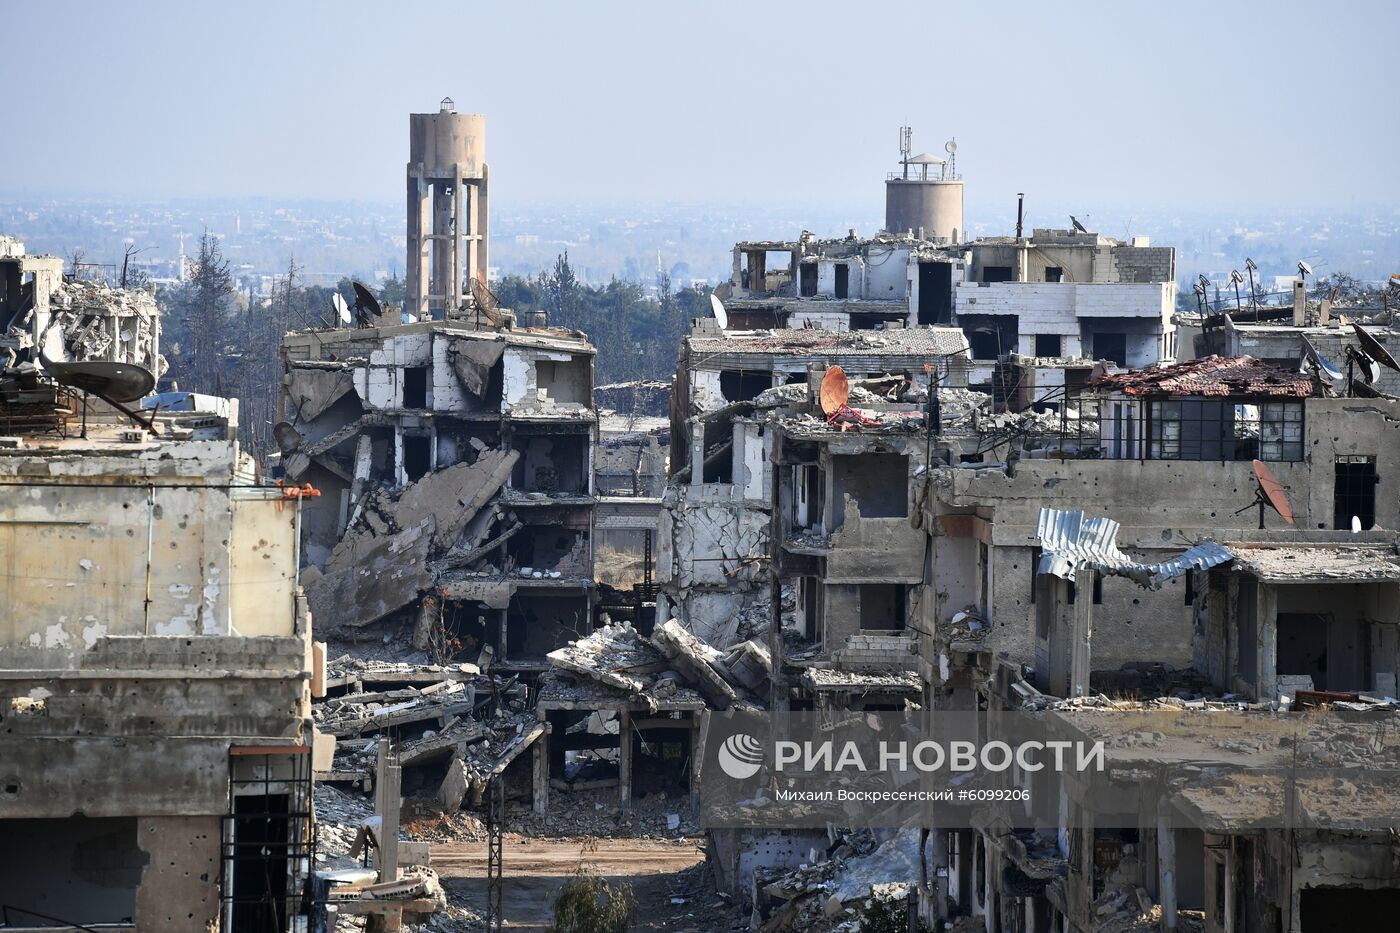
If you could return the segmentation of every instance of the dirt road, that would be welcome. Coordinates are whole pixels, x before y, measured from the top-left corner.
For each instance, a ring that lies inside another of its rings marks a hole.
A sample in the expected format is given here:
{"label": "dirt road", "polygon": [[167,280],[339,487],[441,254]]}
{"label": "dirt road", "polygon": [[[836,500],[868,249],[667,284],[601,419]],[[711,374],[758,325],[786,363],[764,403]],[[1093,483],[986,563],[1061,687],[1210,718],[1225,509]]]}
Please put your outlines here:
{"label": "dirt road", "polygon": [[[727,930],[729,925],[713,926],[717,915],[727,909],[711,891],[700,890],[698,865],[704,861],[704,852],[696,839],[598,839],[594,840],[535,838],[507,834],[504,839],[504,880],[502,894],[506,928],[522,930],[543,930],[550,921],[553,901],[564,881],[584,861],[609,880],[630,883],[638,902],[638,930],[696,931]],[[485,910],[486,846],[485,841],[433,844],[432,861],[445,888],[482,914]],[[686,903],[672,904],[672,898],[684,898]]]}

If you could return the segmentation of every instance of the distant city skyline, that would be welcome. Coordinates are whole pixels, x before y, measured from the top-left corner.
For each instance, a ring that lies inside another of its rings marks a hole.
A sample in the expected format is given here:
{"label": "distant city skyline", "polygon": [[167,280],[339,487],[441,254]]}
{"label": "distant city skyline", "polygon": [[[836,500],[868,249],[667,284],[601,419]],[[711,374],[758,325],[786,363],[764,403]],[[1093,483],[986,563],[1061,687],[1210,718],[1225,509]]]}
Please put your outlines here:
{"label": "distant city skyline", "polygon": [[[1034,208],[1071,205],[1088,213],[1157,209],[1309,208],[1342,211],[1400,206],[1400,177],[1388,157],[1400,141],[1400,124],[1385,113],[1390,78],[1383,43],[1400,25],[1400,7],[1380,2],[1340,3],[1326,8],[1326,33],[1350,37],[1346,53],[1311,39],[1318,8],[1300,3],[1079,4],[1057,8],[985,4],[902,9],[893,17],[837,4],[416,4],[408,11],[365,4],[244,4],[234,16],[225,8],[158,2],[129,7],[55,1],[8,8],[7,32],[49,38],[11,43],[0,63],[0,76],[19,106],[0,158],[0,191],[9,197],[298,198],[401,204],[409,111],[432,111],[446,94],[460,110],[487,114],[493,209],[633,203],[807,205],[879,218],[884,173],[896,167],[898,126],[913,125],[916,151],[941,152],[946,138],[957,136],[959,168],[968,182],[968,217],[1006,214],[1021,190]],[[175,21],[192,41],[170,42]]]}

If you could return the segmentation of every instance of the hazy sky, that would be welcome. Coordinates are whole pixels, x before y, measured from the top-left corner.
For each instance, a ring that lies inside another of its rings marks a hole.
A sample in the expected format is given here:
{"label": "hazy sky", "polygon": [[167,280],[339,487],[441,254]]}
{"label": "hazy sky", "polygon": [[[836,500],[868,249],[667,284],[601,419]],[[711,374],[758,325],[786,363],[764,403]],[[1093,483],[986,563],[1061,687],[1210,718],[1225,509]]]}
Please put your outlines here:
{"label": "hazy sky", "polygon": [[1394,58],[1400,3],[1332,2],[874,3],[480,2],[83,3],[25,0],[4,3],[0,74],[9,114],[0,139],[0,189],[12,193],[399,199],[407,154],[407,112],[432,110],[449,94],[461,111],[486,113],[494,211],[513,203],[627,200],[880,206],[883,174],[895,166],[899,125],[914,125],[916,151],[935,151],[956,134],[970,204],[1010,204],[1020,189],[1039,202],[1128,207],[1294,204],[1345,207],[1400,204]]}

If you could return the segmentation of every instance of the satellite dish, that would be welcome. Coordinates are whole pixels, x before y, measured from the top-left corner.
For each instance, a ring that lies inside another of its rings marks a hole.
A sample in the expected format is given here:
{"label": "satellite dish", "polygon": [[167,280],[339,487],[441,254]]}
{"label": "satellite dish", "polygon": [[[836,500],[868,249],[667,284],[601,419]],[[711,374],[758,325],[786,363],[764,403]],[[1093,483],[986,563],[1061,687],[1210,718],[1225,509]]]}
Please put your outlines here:
{"label": "satellite dish", "polygon": [[1248,271],[1252,272],[1257,270],[1257,266],[1252,259],[1247,257],[1245,261],[1245,266]]}
{"label": "satellite dish", "polygon": [[1327,380],[1334,382],[1341,381],[1343,377],[1342,371],[1320,354],[1306,335],[1300,335],[1303,343],[1305,356],[1319,371]]}
{"label": "satellite dish", "polygon": [[728,319],[727,312],[722,302],[719,297],[711,293],[710,298],[711,305],[714,317],[722,331],[728,328]]}
{"label": "satellite dish", "polygon": [[1282,517],[1287,524],[1294,524],[1294,519],[1288,499],[1281,485],[1263,462],[1255,458],[1252,464],[1257,483],[1256,500],[1260,510],[1260,528],[1264,528],[1264,506],[1268,505]]}
{"label": "satellite dish", "polygon": [[331,301],[334,308],[340,321],[343,325],[347,325],[351,324],[353,319],[351,313],[350,308],[344,297],[338,292],[334,292],[331,297]]}
{"label": "satellite dish", "polygon": [[283,454],[288,454],[300,447],[303,441],[302,435],[288,422],[283,421],[274,425],[273,432],[274,438],[279,448]]}
{"label": "satellite dish", "polygon": [[1297,265],[1298,271],[1302,277],[1313,274],[1313,268],[1306,262],[1300,260]]}
{"label": "satellite dish", "polygon": [[957,150],[957,145],[955,140],[950,140],[945,145],[945,150],[949,155],[953,155]]}
{"label": "satellite dish", "polygon": [[1353,327],[1363,351],[1373,361],[1394,370],[1400,371],[1400,365],[1383,344],[1367,331],[1359,324],[1353,323]]}
{"label": "satellite dish", "polygon": [[1361,380],[1352,379],[1350,383],[1353,397],[1384,399],[1395,401],[1400,400],[1400,397],[1390,395]]}
{"label": "satellite dish", "polygon": [[827,370],[820,384],[819,395],[820,404],[823,412],[829,416],[845,406],[849,398],[849,381],[841,366],[832,366]]}
{"label": "satellite dish", "polygon": [[355,302],[354,309],[360,326],[365,327],[373,326],[375,319],[382,314],[382,308],[378,300],[370,289],[359,281],[352,281],[352,286],[355,296]]}
{"label": "satellite dish", "polygon": [[1370,385],[1377,381],[1380,375],[1378,362],[1366,353],[1347,345],[1346,350],[1348,362],[1360,368],[1362,377],[1366,385]]}
{"label": "satellite dish", "polygon": [[1237,285],[1243,283],[1245,280],[1244,276],[1237,270],[1232,270],[1230,276],[1231,283]]}
{"label": "satellite dish", "polygon": [[112,402],[124,403],[139,400],[151,392],[155,385],[155,376],[148,370],[138,365],[105,361],[53,362],[43,358],[44,368],[62,385],[70,386]]}

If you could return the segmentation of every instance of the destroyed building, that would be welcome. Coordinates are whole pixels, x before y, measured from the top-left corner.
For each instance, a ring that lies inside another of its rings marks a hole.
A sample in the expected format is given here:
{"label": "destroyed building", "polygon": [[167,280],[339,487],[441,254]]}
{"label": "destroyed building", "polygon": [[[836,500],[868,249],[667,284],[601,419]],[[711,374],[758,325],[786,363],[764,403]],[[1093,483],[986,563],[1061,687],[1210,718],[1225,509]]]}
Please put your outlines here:
{"label": "destroyed building", "polygon": [[160,318],[154,296],[144,289],[113,289],[102,283],[65,278],[60,257],[27,255],[23,243],[12,237],[0,236],[0,352],[6,369],[26,364],[38,366],[41,356],[58,363],[85,360],[136,364],[160,377],[167,367],[160,353]]}
{"label": "destroyed building", "polygon": [[[769,619],[771,528],[775,497],[773,452],[776,426],[790,414],[815,427],[826,417],[816,403],[819,385],[829,368],[840,365],[852,386],[852,407],[873,404],[886,408],[895,425],[922,418],[932,370],[950,393],[965,377],[968,347],[961,332],[947,327],[845,332],[826,330],[723,331],[702,318],[684,343],[672,400],[671,478],[660,528],[658,618],[674,617],[707,643],[723,648],[766,629]],[[803,491],[824,483],[809,502],[809,521],[826,521],[824,532],[836,532],[852,507],[842,503],[843,486],[830,471],[820,476],[815,463]],[[854,541],[862,527],[854,516],[843,541]],[[860,464],[860,458],[838,459],[836,463]]]}
{"label": "destroyed building", "polygon": [[[255,484],[253,462],[238,443],[236,402],[189,397],[186,411],[149,411],[137,422],[92,395],[85,415],[67,406],[49,406],[46,425],[33,412],[0,443],[0,482],[9,487],[0,510],[6,560],[0,652],[0,903],[6,905],[4,928],[229,929],[266,930],[269,909],[285,918],[298,911],[311,855],[311,779],[314,757],[325,750],[314,741],[310,705],[316,681],[310,615],[298,587],[297,540],[303,489]],[[0,393],[0,414],[40,388],[15,389],[8,369]]]}
{"label": "destroyed building", "polygon": [[[942,833],[934,848],[947,875],[922,894],[925,917],[982,917],[987,929],[1124,929],[1139,916],[1154,916],[1153,928],[1222,930],[1327,929],[1317,918],[1344,901],[1368,912],[1387,911],[1398,881],[1389,864],[1392,841],[1364,817],[1298,837],[1307,871],[1281,853],[1289,835],[1234,798],[1230,783],[1261,781],[1254,793],[1281,795],[1284,781],[1239,773],[1238,758],[1221,752],[1202,718],[1223,707],[1243,716],[1240,729],[1265,728],[1294,703],[1385,708],[1394,688],[1399,611],[1391,581],[1396,558],[1394,533],[1400,514],[1375,493],[1393,456],[1390,401],[1338,397],[1316,378],[1247,358],[1211,357],[1169,367],[1100,376],[1066,402],[1085,426],[1007,465],[947,465],[930,470],[923,519],[932,555],[927,600],[921,602],[919,665],[936,711],[1090,707],[1132,711],[1138,701],[1110,702],[1104,697],[1140,697],[1150,709],[1194,713],[1165,734],[1162,724],[1096,719],[1118,748],[1148,734],[1150,766],[1126,752],[1117,815],[1103,816],[1103,800],[1068,799],[1061,823],[1007,833],[1007,817],[991,807],[974,817],[974,829]],[[1291,523],[1256,500],[1260,474],[1258,460],[1277,481]],[[1312,788],[1314,808],[1344,807],[1350,790],[1336,783]],[[1113,518],[1103,536],[1060,521],[1084,509]],[[1156,801],[1142,786],[1161,787],[1171,820],[1159,827]],[[1379,471],[1371,483],[1352,482],[1358,461]],[[1204,769],[1220,787],[1203,793],[1197,776]],[[1382,797],[1372,811],[1378,820],[1394,810]],[[1153,750],[1171,744],[1169,762]]]}
{"label": "destroyed building", "polygon": [[290,478],[315,485],[323,494],[306,512],[303,530],[308,598],[329,632],[348,639],[372,625],[402,624],[419,650],[445,638],[474,660],[482,653],[500,670],[543,670],[547,652],[593,630],[592,512],[596,416],[591,398],[594,349],[581,335],[559,329],[488,327],[462,321],[435,321],[361,328],[293,332],[285,337],[284,465]]}

